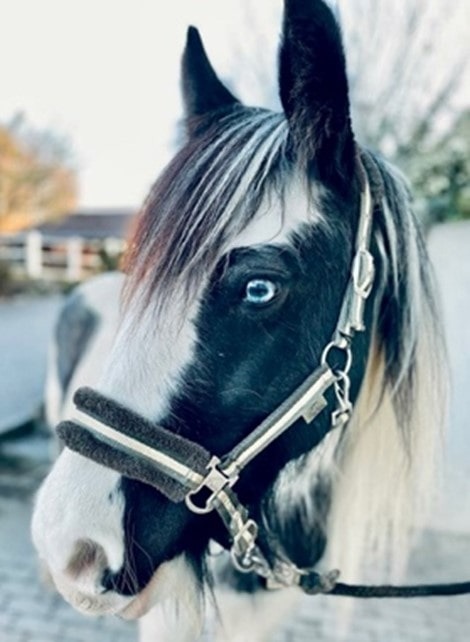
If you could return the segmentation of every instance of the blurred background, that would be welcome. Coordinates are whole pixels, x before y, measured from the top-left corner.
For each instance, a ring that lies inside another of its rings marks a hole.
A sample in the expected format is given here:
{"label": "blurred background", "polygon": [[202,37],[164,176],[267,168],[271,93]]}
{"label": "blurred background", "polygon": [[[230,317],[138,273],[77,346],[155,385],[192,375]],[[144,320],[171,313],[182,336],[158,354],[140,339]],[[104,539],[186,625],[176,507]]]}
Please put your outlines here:
{"label": "blurred background", "polygon": [[[134,641],[134,626],[115,620],[85,620],[40,585],[29,539],[29,519],[35,489],[50,466],[49,432],[42,418],[43,391],[48,343],[63,296],[78,283],[99,272],[117,268],[129,227],[152,183],[178,146],[182,111],[179,93],[179,62],[188,24],[199,26],[212,61],[220,76],[245,103],[279,109],[275,70],[282,5],[281,0],[132,0],[40,0],[0,0],[0,642],[81,641]],[[412,561],[410,574],[417,579],[444,581],[470,578],[470,409],[467,403],[470,376],[470,67],[469,63],[470,7],[467,0],[394,0],[338,0],[334,4],[342,22],[347,52],[354,124],[358,139],[398,165],[409,178],[440,286],[451,362],[453,392],[442,498]],[[405,640],[462,641],[470,636],[469,598],[358,606],[352,640],[399,642]],[[334,612],[327,598],[320,598],[314,608],[309,601],[276,640],[334,640]]]}

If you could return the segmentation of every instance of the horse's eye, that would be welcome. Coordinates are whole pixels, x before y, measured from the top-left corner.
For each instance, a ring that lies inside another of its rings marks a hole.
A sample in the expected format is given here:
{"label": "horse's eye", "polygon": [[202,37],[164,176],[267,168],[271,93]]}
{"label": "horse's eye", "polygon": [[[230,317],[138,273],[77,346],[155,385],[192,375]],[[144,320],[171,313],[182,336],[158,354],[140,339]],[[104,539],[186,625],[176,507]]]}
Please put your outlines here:
{"label": "horse's eye", "polygon": [[276,284],[269,280],[265,279],[253,279],[246,284],[244,300],[245,301],[251,304],[258,305],[263,305],[272,301],[276,296],[278,292],[278,288]]}

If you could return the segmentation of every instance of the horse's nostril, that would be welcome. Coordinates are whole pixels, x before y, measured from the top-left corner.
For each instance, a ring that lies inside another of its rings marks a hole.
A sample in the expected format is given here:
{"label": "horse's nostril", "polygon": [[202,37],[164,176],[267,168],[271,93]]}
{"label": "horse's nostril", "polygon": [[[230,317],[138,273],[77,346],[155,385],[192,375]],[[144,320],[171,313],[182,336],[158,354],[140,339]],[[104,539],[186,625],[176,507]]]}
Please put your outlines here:
{"label": "horse's nostril", "polygon": [[105,569],[107,565],[107,559],[103,547],[93,541],[84,539],[76,542],[74,550],[66,569],[66,572],[76,579],[81,575],[87,571],[100,571]]}

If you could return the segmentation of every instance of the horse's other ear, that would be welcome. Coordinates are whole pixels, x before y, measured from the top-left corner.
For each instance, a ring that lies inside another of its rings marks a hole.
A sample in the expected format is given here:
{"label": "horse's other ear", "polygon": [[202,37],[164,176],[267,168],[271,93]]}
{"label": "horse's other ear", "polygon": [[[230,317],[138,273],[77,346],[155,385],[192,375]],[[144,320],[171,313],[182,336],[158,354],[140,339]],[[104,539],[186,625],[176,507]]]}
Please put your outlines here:
{"label": "horse's other ear", "polygon": [[189,130],[191,130],[190,120],[219,109],[231,106],[239,102],[220,80],[214,70],[207,56],[202,40],[198,31],[195,27],[189,27],[187,34],[187,39],[182,61],[182,90],[186,116]]}
{"label": "horse's other ear", "polygon": [[285,0],[283,31],[279,63],[279,88],[281,101],[290,126],[296,152],[315,165],[325,179],[350,178],[355,156],[353,137],[350,120],[348,89],[345,58],[340,29],[331,9],[321,0]]}

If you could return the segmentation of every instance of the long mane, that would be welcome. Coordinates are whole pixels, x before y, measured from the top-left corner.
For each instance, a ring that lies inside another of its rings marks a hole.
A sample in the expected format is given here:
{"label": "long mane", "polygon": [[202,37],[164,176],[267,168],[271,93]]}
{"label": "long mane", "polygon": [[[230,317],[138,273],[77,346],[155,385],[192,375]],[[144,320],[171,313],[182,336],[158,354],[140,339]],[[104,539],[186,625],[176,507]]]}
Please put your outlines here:
{"label": "long mane", "polygon": [[332,510],[328,526],[329,536],[328,556],[331,563],[340,568],[346,580],[370,579],[383,580],[385,571],[396,577],[403,570],[413,541],[412,535],[424,524],[436,495],[440,454],[442,450],[443,428],[446,419],[447,389],[446,354],[433,281],[433,273],[412,208],[406,182],[397,170],[382,160],[368,155],[380,173],[385,191],[381,207],[376,210],[375,242],[380,256],[380,280],[375,298],[373,337],[365,376],[352,420],[336,453],[337,469],[334,485]]}

